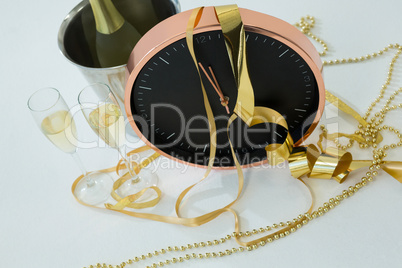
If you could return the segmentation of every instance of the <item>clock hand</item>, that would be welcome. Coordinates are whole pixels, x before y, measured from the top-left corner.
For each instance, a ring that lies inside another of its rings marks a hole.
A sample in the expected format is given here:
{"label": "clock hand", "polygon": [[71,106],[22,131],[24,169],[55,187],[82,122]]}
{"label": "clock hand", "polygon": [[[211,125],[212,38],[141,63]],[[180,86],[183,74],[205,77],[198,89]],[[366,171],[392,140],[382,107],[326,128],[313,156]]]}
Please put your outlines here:
{"label": "clock hand", "polygon": [[201,63],[200,61],[199,64],[199,65],[202,70],[209,81],[219,96],[221,101],[222,106],[224,106],[225,107],[228,114],[230,114],[229,107],[228,109],[228,104],[229,98],[224,96],[222,92],[215,76],[213,72],[211,67],[209,67],[209,71],[210,70],[215,81],[215,84],[212,80]]}
{"label": "clock hand", "polygon": [[229,98],[223,95],[223,93],[216,78],[216,76],[215,76],[211,66],[209,66],[209,69],[212,75],[216,85],[222,96],[224,96],[224,98],[220,101],[224,102],[224,104],[222,103],[223,106],[227,106],[229,101]]}

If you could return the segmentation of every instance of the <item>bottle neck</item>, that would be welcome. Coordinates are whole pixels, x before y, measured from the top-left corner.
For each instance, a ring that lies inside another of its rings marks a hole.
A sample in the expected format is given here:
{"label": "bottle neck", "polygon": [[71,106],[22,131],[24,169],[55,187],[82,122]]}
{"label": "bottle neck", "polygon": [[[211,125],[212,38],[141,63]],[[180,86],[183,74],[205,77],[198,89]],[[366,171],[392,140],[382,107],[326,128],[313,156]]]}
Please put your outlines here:
{"label": "bottle neck", "polygon": [[125,21],[121,14],[118,11],[114,5],[111,0],[89,0],[94,14],[96,26],[97,31],[103,34],[111,34],[115,32],[121,28]]}

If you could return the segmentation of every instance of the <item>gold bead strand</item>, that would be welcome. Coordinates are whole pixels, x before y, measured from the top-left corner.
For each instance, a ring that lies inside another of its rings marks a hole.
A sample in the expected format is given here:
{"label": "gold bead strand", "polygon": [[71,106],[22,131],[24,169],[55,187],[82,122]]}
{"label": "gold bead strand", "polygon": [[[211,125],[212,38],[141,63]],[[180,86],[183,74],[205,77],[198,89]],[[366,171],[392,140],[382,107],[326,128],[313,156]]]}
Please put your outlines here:
{"label": "gold bead strand", "polygon": [[314,28],[315,24],[315,18],[312,16],[307,15],[306,17],[301,17],[300,21],[294,25],[298,28],[300,28],[303,33],[310,37],[318,43],[323,47],[323,51],[319,52],[320,57],[321,56],[325,56],[327,54],[328,50],[328,45],[320,38],[319,38],[311,32],[311,29]]}
{"label": "gold bead strand", "polygon": [[[390,44],[389,46],[384,49],[390,48],[394,48],[398,49],[391,61],[386,80],[384,84],[382,86],[379,95],[369,107],[366,113],[365,117],[368,118],[370,115],[372,110],[376,105],[378,103],[383,99],[386,88],[387,89],[391,82],[393,73],[394,65],[402,52],[402,47],[398,44],[392,45],[394,44]],[[385,110],[392,99],[391,99],[390,100],[389,99],[384,107],[384,111]]]}
{"label": "gold bead strand", "polygon": [[374,52],[370,54],[367,54],[363,56],[357,57],[344,58],[331,60],[325,61],[323,61],[323,65],[325,66],[330,65],[335,65],[344,64],[355,63],[364,61],[372,59],[382,55],[384,55],[384,53],[389,51],[389,48],[397,48],[397,49],[401,46],[398,44],[390,44],[383,49],[378,51],[379,52]]}

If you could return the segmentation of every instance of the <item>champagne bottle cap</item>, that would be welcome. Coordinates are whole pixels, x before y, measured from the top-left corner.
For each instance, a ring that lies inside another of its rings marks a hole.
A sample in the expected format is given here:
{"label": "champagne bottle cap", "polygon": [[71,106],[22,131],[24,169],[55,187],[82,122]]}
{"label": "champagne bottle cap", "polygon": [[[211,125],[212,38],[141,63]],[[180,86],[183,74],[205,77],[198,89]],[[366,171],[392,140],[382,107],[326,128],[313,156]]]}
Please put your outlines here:
{"label": "champagne bottle cap", "polygon": [[115,32],[121,28],[125,21],[123,17],[119,12],[114,5],[111,0],[89,0],[95,17],[96,27],[97,31],[103,34],[111,34]]}

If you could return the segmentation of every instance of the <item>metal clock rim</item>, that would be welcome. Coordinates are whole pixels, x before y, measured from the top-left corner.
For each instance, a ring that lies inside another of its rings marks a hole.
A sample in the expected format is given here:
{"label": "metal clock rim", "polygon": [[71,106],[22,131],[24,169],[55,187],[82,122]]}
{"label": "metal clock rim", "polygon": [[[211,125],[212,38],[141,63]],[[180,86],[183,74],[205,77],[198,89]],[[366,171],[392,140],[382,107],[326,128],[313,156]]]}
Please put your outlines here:
{"label": "metal clock rim", "polygon": [[[135,123],[133,117],[131,107],[131,98],[132,88],[138,75],[146,63],[161,50],[175,42],[184,38],[186,34],[186,24],[192,10],[190,10],[171,17],[157,25],[146,34],[139,42],[134,49],[130,56],[126,69],[125,107],[129,123],[135,132],[142,141],[154,150],[164,156],[177,162],[196,167],[206,168],[206,166],[184,161],[166,153],[155,146],[144,137]],[[291,48],[301,56],[309,66],[315,76],[319,93],[319,105],[313,122],[302,138],[295,142],[295,146],[300,145],[304,140],[308,138],[316,127],[320,119],[324,109],[325,101],[325,92],[323,80],[321,75],[322,65],[320,57],[318,53],[307,37],[293,26],[277,18],[258,12],[240,8],[240,12],[245,26],[245,30],[271,37],[283,43]],[[213,7],[205,8],[203,16],[198,27],[194,30],[194,34],[217,30],[221,29],[214,12]],[[298,32],[296,41],[285,34],[281,34],[268,29],[261,25],[257,25],[261,19],[267,20],[267,18],[276,22],[281,22],[283,26],[289,30]],[[267,162],[265,160],[248,164],[241,166],[244,168],[261,165]],[[235,165],[225,167],[212,167],[215,169],[234,169]],[[298,44],[297,40],[303,41],[303,48]],[[180,27],[167,27],[176,24]],[[164,39],[164,35],[169,37]],[[249,18],[252,18],[249,24]]]}

